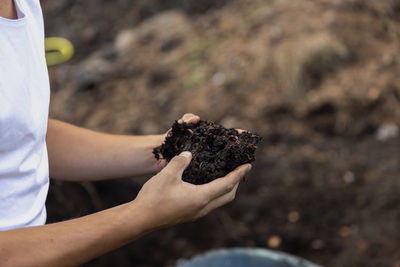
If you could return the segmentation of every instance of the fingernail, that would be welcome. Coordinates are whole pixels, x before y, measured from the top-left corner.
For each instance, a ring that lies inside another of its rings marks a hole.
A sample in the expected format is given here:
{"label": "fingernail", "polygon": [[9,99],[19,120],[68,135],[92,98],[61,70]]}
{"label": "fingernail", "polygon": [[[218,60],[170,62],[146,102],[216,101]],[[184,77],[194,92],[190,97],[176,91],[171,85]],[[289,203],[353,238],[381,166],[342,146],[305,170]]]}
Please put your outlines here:
{"label": "fingernail", "polygon": [[187,151],[183,151],[185,152],[181,152],[180,155],[181,156],[188,158],[190,158],[192,156],[191,152]]}
{"label": "fingernail", "polygon": [[193,116],[188,118],[185,120],[188,122],[190,122],[197,119],[199,117],[197,116]]}

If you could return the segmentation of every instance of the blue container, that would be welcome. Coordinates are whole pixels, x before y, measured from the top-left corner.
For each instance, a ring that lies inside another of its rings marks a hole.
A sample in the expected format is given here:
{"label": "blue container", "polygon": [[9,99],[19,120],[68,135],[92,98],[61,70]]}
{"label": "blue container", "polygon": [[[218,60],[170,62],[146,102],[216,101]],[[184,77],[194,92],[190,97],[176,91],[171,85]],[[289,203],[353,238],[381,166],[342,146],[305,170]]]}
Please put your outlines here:
{"label": "blue container", "polygon": [[191,259],[178,262],[177,267],[322,267],[305,260],[285,253],[257,248],[235,248],[233,249],[227,249],[215,250],[195,257]]}

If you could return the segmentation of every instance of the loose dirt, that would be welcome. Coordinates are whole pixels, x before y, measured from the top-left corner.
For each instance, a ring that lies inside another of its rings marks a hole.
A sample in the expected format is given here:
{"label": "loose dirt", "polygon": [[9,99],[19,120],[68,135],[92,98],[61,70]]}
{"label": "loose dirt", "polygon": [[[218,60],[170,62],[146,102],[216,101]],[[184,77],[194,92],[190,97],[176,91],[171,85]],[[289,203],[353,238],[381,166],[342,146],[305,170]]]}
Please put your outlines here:
{"label": "loose dirt", "polygon": [[201,121],[196,124],[178,123],[176,120],[163,145],[154,149],[153,153],[155,154],[156,159],[164,158],[169,162],[173,157],[184,151],[190,151],[193,157],[190,164],[183,174],[183,180],[195,184],[204,184],[224,176],[239,166],[246,163],[252,163],[255,159],[255,153],[257,145],[261,138],[257,135],[247,132],[240,133],[236,130],[232,128],[228,129],[213,122]]}

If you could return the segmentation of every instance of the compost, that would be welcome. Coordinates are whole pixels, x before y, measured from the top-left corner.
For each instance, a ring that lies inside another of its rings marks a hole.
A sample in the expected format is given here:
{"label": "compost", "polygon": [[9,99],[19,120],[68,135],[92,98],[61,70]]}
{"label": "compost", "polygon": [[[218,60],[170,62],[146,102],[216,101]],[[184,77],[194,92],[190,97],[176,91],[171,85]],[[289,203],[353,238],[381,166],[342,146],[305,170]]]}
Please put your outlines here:
{"label": "compost", "polygon": [[164,158],[169,162],[173,157],[179,154],[183,151],[190,151],[192,154],[192,160],[190,164],[183,174],[183,180],[193,184],[203,184],[224,176],[242,164],[253,162],[255,159],[255,152],[261,137],[255,134],[246,131],[239,133],[236,129],[232,128],[228,129],[215,123],[202,120],[196,124],[175,122],[167,136],[164,144],[154,149],[153,153],[157,159]]}

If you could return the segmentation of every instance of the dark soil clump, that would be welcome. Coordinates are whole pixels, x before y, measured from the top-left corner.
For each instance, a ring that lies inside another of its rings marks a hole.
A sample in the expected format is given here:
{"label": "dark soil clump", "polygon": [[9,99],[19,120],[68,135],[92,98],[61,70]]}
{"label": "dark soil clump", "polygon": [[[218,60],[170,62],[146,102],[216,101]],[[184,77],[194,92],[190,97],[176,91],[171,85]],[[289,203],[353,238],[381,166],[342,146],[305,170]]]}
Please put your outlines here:
{"label": "dark soil clump", "polygon": [[176,121],[162,146],[155,148],[153,152],[157,159],[164,158],[169,162],[173,157],[179,154],[183,151],[189,151],[194,155],[190,164],[183,174],[183,180],[193,184],[204,184],[223,176],[230,172],[242,164],[253,162],[255,159],[255,152],[257,145],[262,138],[258,135],[247,132],[238,133],[238,131],[232,128],[228,129],[212,122],[202,121],[196,124],[179,123]]}

